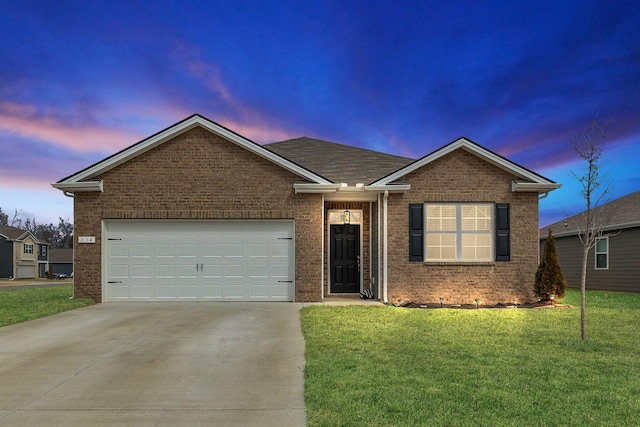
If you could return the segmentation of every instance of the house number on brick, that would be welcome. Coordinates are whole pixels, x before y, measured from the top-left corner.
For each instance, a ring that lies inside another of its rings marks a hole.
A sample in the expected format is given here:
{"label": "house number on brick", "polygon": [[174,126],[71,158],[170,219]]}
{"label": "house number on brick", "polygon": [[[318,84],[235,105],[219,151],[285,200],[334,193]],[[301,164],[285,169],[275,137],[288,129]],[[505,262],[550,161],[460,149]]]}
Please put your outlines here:
{"label": "house number on brick", "polygon": [[95,244],[95,236],[79,236],[78,239],[78,243],[83,244]]}

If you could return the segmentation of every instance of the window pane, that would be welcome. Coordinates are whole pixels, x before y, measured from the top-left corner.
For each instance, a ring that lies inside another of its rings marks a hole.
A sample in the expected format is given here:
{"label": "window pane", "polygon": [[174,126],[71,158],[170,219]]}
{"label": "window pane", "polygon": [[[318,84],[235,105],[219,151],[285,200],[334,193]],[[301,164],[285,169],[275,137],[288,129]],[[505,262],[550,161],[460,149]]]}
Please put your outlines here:
{"label": "window pane", "polygon": [[603,252],[607,252],[608,248],[607,249],[608,243],[608,239],[599,239],[596,243],[596,252],[603,253]]}
{"label": "window pane", "polygon": [[608,268],[607,263],[607,255],[605,254],[597,254],[596,257],[596,268],[600,269],[604,269]]}
{"label": "window pane", "polygon": [[432,260],[450,260],[455,259],[456,249],[456,234],[433,233],[429,233],[426,238],[427,246],[427,259]]}
{"label": "window pane", "polygon": [[463,260],[488,260],[491,256],[491,234],[462,234],[462,256]]}
{"label": "window pane", "polygon": [[456,231],[456,213],[455,206],[439,205],[431,205],[427,207],[427,212],[426,227],[427,231]]}
{"label": "window pane", "polygon": [[462,231],[490,231],[491,227],[491,210],[489,206],[485,205],[463,205],[461,210],[462,212]]}

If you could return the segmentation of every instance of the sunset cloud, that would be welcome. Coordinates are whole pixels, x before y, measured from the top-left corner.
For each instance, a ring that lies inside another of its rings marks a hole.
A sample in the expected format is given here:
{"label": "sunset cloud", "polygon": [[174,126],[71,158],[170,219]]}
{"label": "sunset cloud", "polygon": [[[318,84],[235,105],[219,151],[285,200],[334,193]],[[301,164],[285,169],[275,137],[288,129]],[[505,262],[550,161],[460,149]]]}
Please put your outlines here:
{"label": "sunset cloud", "polygon": [[40,113],[35,106],[24,105],[4,102],[0,104],[0,131],[26,138],[32,138],[50,144],[80,152],[108,152],[120,149],[140,138],[141,135],[127,130],[95,124],[85,125],[70,124],[52,115]]}

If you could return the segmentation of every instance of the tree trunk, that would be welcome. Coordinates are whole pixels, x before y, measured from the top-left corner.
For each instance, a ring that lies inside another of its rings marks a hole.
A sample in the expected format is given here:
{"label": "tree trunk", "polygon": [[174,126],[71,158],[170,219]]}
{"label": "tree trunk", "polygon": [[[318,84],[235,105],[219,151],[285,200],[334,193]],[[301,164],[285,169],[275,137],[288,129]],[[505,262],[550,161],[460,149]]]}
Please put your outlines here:
{"label": "tree trunk", "polygon": [[582,272],[581,277],[581,293],[580,300],[581,314],[580,318],[581,322],[581,341],[586,341],[585,306],[586,284],[587,266],[589,250],[589,246],[585,245],[583,252]]}

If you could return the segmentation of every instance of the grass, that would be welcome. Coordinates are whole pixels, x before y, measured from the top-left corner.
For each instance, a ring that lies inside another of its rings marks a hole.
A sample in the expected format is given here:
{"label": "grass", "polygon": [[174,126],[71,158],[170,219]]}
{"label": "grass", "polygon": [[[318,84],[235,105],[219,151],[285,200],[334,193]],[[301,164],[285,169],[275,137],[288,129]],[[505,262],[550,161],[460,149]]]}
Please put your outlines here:
{"label": "grass", "polygon": [[93,304],[92,300],[84,299],[69,299],[73,294],[73,286],[56,286],[54,287],[30,288],[15,290],[4,290],[0,291],[0,327],[23,322],[77,308],[87,306]]}
{"label": "grass", "polygon": [[[301,312],[303,333],[306,341],[305,394],[308,426],[401,426],[423,425],[470,426],[480,425],[513,426],[529,425],[640,426],[640,294],[587,292],[587,342],[580,341],[580,308],[472,310],[348,306],[344,307],[316,306],[304,307]],[[563,302],[579,306],[579,292],[569,290]]]}

